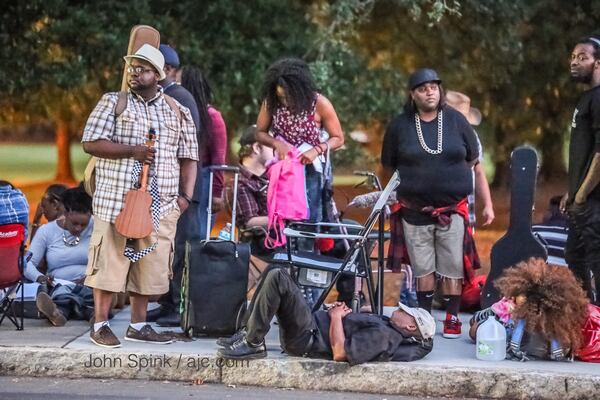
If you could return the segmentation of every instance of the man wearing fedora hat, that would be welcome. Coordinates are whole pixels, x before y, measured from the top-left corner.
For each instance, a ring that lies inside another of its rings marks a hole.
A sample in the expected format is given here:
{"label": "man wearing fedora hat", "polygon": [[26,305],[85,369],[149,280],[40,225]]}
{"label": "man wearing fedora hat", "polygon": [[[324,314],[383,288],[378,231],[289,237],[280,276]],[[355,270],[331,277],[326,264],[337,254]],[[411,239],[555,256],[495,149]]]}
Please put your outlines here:
{"label": "man wearing fedora hat", "polygon": [[[85,284],[93,288],[95,308],[95,323],[90,333],[91,341],[102,347],[120,347],[120,342],[109,327],[108,316],[114,293],[129,291],[131,302],[131,322],[124,340],[164,344],[171,341],[156,333],[146,321],[146,310],[149,297],[166,293],[169,287],[170,267],[178,217],[190,204],[195,182],[198,147],[195,128],[189,110],[174,100],[165,98],[158,82],[165,79],[164,58],[160,50],[146,43],[135,54],[126,56],[128,90],[126,108],[117,116],[115,111],[120,94],[116,92],[104,94],[88,118],[82,138],[84,151],[98,158],[96,166],[96,188],[93,199],[93,207],[95,222],[90,245]],[[151,209],[154,222],[154,231],[149,237],[135,241],[127,239],[116,231],[114,223],[124,206],[125,195],[138,181],[143,164],[149,164],[148,190],[152,197]],[[151,148],[145,145],[150,129],[157,135],[156,145]]]}
{"label": "man wearing fedora hat", "polygon": [[[489,185],[483,166],[483,149],[479,137],[475,131],[477,139],[479,152],[479,162],[473,167],[474,179],[474,188],[478,198],[483,202],[482,216],[484,220],[483,226],[489,225],[495,218]],[[482,114],[477,108],[471,107],[471,101],[468,96],[460,92],[448,90],[446,93],[446,103],[463,114],[471,126],[479,126],[482,119]],[[474,227],[475,221],[475,197],[473,193],[468,196],[469,204],[469,214],[470,224]]]}
{"label": "man wearing fedora hat", "polygon": [[417,280],[417,298],[420,306],[430,312],[437,279],[440,283],[442,295],[449,298],[443,332],[445,338],[458,338],[461,334],[461,324],[458,317],[463,281],[474,277],[473,269],[480,266],[469,224],[467,196],[473,191],[472,166],[478,162],[478,144],[474,131],[463,115],[447,104],[441,80],[436,71],[429,69],[418,69],[409,78],[407,102],[403,113],[394,118],[386,130],[381,155],[382,166],[390,170],[397,170],[403,181],[396,191],[400,209],[391,218],[390,268],[400,272],[404,265],[410,265]]}

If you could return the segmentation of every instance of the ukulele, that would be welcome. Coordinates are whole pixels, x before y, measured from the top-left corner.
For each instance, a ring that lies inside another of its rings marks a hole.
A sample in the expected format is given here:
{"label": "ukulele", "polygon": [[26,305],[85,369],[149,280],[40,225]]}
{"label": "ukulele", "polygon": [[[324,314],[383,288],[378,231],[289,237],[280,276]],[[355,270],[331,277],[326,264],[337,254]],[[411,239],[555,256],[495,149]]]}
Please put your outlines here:
{"label": "ukulele", "polygon": [[511,187],[510,220],[508,231],[493,245],[491,252],[491,268],[481,295],[481,306],[483,310],[501,299],[501,295],[494,285],[495,280],[507,269],[532,257],[547,259],[547,252],[545,248],[534,235],[531,228],[532,222],[532,215],[538,166],[537,154],[531,146],[521,146],[512,151],[510,164],[511,174]]}
{"label": "ukulele", "polygon": [[[124,207],[115,220],[115,228],[119,234],[129,239],[141,239],[150,235],[154,229],[151,211],[152,197],[147,191],[148,176],[150,165],[145,163],[136,189],[132,189],[126,194]],[[153,148],[156,136],[155,130],[151,128],[149,131],[146,146]]]}

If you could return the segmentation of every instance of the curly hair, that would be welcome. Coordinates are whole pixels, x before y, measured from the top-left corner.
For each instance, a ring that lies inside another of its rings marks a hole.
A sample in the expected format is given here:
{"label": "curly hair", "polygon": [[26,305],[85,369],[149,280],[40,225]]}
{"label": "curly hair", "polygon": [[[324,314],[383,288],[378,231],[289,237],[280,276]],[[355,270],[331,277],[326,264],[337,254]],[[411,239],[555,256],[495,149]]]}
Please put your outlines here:
{"label": "curly hair", "polygon": [[555,339],[560,342],[565,349],[578,350],[582,343],[581,329],[586,319],[588,300],[582,288],[572,273],[568,268],[548,265],[544,260],[537,258],[531,258],[526,262],[522,262],[504,272],[502,276],[494,283],[504,297],[512,298],[525,295],[526,301],[522,304],[517,304],[513,314],[514,319],[526,321],[526,331],[540,334],[547,340]]}
{"label": "curly hair", "polygon": [[262,97],[266,103],[267,109],[270,115],[274,115],[279,104],[277,93],[277,86],[281,86],[285,92],[288,107],[292,113],[299,114],[305,111],[310,111],[315,97],[316,86],[309,68],[306,62],[297,58],[283,58],[272,64],[268,69],[265,75],[262,90]]}

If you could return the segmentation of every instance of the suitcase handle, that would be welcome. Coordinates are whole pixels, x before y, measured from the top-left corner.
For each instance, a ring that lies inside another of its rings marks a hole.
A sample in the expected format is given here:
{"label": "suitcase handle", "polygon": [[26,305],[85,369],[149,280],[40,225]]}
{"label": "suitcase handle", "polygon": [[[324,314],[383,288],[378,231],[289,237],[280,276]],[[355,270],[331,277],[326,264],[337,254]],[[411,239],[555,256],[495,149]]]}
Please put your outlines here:
{"label": "suitcase handle", "polygon": [[215,171],[234,172],[234,181],[233,200],[232,209],[231,232],[231,240],[236,243],[236,235],[237,231],[236,226],[237,193],[239,173],[240,173],[240,168],[236,166],[221,165],[219,166],[210,166],[209,169],[210,173],[209,184],[209,193],[207,211],[207,218],[206,241],[210,241],[210,224],[212,217],[212,206],[213,184]]}
{"label": "suitcase handle", "polygon": [[209,168],[210,172],[221,171],[237,173],[241,172],[240,171],[239,167],[235,166],[223,165],[219,165],[215,166],[211,166],[207,168]]}

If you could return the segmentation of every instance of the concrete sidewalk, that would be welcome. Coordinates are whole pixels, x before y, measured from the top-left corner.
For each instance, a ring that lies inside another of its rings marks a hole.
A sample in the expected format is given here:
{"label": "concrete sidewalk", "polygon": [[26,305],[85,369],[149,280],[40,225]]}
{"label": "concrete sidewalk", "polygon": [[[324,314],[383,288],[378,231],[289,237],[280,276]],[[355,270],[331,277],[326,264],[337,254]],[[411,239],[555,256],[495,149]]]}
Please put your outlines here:
{"label": "concrete sidewalk", "polygon": [[[197,339],[191,342],[178,342],[168,345],[152,345],[122,340],[122,347],[114,350],[100,348],[90,343],[88,323],[80,321],[69,321],[64,328],[51,327],[45,320],[26,320],[25,331],[17,332],[6,320],[0,327],[0,375],[49,376],[75,378],[117,378],[166,380],[281,387],[315,390],[352,391],[420,396],[441,396],[528,399],[596,399],[600,397],[600,364],[576,362],[569,363],[530,361],[523,363],[511,361],[485,362],[475,359],[475,347],[466,335],[468,316],[463,314],[463,337],[459,339],[445,339],[438,333],[435,339],[433,352],[422,360],[409,363],[372,363],[350,367],[347,363],[292,357],[281,354],[276,324],[267,337],[267,359],[235,362],[215,358],[217,347],[214,339]],[[124,336],[129,320],[129,309],[124,309],[111,322],[111,326],[118,338]],[[438,332],[441,332],[442,313],[433,313],[438,321]]]}

